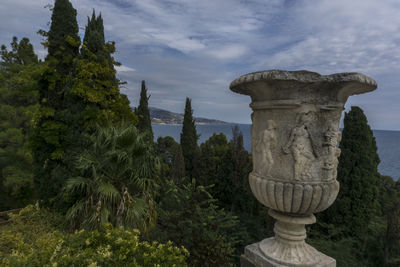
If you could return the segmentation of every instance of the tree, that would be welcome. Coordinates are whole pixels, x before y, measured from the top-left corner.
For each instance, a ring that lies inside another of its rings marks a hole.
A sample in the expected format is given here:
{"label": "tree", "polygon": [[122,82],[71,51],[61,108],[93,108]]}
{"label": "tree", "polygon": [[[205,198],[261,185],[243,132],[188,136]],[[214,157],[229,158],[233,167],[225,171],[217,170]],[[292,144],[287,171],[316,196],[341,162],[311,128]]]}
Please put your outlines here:
{"label": "tree", "polygon": [[175,184],[181,184],[185,175],[185,170],[184,159],[182,149],[180,145],[176,146],[173,162],[171,173],[171,177]]}
{"label": "tree", "polygon": [[233,138],[229,144],[229,148],[223,156],[220,165],[217,170],[217,178],[215,181],[215,187],[212,193],[219,201],[220,205],[228,210],[238,212],[244,211],[247,213],[253,210],[255,200],[251,193],[248,181],[248,175],[251,169],[251,162],[248,153],[243,146],[243,136],[237,125],[232,128]]}
{"label": "tree", "polygon": [[159,218],[155,229],[150,236],[160,242],[167,242],[169,239],[179,246],[183,246],[189,251],[190,255],[188,262],[189,266],[230,266],[233,260],[234,252],[233,247],[237,241],[237,237],[240,233],[241,229],[237,227],[237,218],[217,206],[216,201],[207,191],[208,187],[197,186],[194,180],[178,186],[171,181],[169,181],[164,189],[158,209]]}
{"label": "tree", "polygon": [[229,142],[224,134],[215,134],[206,141],[200,145],[201,153],[201,173],[199,181],[202,185],[213,186],[208,190],[211,194],[218,202],[218,206],[230,212],[239,218],[238,226],[242,229],[237,235],[237,242],[234,247],[235,249],[235,254],[239,255],[243,252],[244,246],[259,241],[260,236],[267,236],[272,234],[272,229],[270,225],[271,220],[268,220],[267,211],[254,197],[250,189],[248,181],[248,175],[251,170],[251,160],[249,155],[243,146],[243,136],[238,127],[232,127],[233,139]]}
{"label": "tree", "polygon": [[[106,47],[104,31],[104,25],[103,20],[101,14],[97,17],[94,9],[91,18],[88,17],[88,21],[85,28],[85,32],[83,41],[83,45],[81,48],[81,52],[82,58],[91,59],[100,63],[104,63],[105,60],[109,65],[109,67],[113,68],[113,60],[110,54],[110,51],[107,51]],[[95,58],[92,56],[96,56]]]}
{"label": "tree", "polygon": [[141,133],[133,126],[124,126],[99,128],[91,137],[91,146],[82,153],[77,159],[76,165],[81,175],[68,180],[65,189],[67,194],[77,197],[76,203],[68,210],[67,217],[75,228],[98,229],[107,222],[130,229],[138,228],[146,232],[152,225],[156,217],[153,199],[156,185],[157,163],[153,150],[152,144],[147,140],[146,135]]}
{"label": "tree", "polygon": [[156,152],[157,156],[159,159],[161,167],[160,168],[160,177],[169,178],[171,178],[171,173],[173,165],[174,158],[174,154],[177,146],[179,146],[179,142],[178,144],[172,137],[168,136],[164,137],[160,137],[157,139],[156,148]]}
{"label": "tree", "polygon": [[179,144],[171,136],[167,136],[165,137],[159,137],[157,140],[157,147],[156,145],[157,150],[157,154],[161,162],[162,163],[167,164],[169,168],[172,167],[176,148]]}
{"label": "tree", "polygon": [[181,135],[180,138],[180,142],[182,149],[185,164],[186,174],[192,177],[195,172],[196,172],[195,167],[197,163],[195,161],[199,153],[198,147],[197,143],[198,137],[196,130],[195,122],[193,118],[193,111],[191,107],[191,100],[188,98],[186,98],[184,117]]}
{"label": "tree", "polygon": [[48,50],[48,54],[46,60],[54,59],[56,60],[55,65],[58,73],[62,76],[66,76],[71,73],[74,67],[73,65],[74,59],[78,56],[79,50],[80,39],[78,35],[79,28],[76,19],[77,12],[73,7],[69,0],[55,0],[51,21],[51,26],[48,35],[48,40],[47,44]]}
{"label": "tree", "polygon": [[[383,266],[385,223],[379,201],[379,190],[381,190],[381,177],[378,172],[377,168],[380,161],[378,156],[376,143],[373,133],[361,108],[352,106],[350,111],[345,114],[341,141],[339,145],[341,152],[339,159],[337,179],[340,183],[340,190],[336,200],[330,208],[323,212],[318,214],[317,225],[313,226],[315,232],[310,235],[315,239],[319,239],[321,246],[316,248],[326,252],[338,250],[332,242],[341,243],[340,249],[352,252],[361,264],[367,266]],[[329,242],[324,241],[325,237]]]}
{"label": "tree", "polygon": [[116,72],[113,65],[119,65],[112,56],[115,50],[115,43],[105,43],[103,19],[100,14],[97,18],[94,10],[91,18],[88,18],[88,22],[85,29],[85,33],[81,50],[81,55],[78,60],[76,73],[74,76],[74,84],[70,94],[75,98],[75,102],[79,102],[83,103],[81,112],[84,130],[89,133],[93,133],[97,125],[106,125],[109,123],[117,124],[123,121],[129,122],[136,125],[137,118],[129,106],[129,101],[125,95],[120,93],[119,87],[121,83],[116,77]]}
{"label": "tree", "polygon": [[17,37],[14,37],[11,44],[11,49],[9,52],[6,46],[2,45],[1,49],[0,74],[0,192],[1,198],[0,210],[18,208],[31,202],[33,198],[33,185],[32,154],[29,148],[29,138],[32,131],[33,118],[38,109],[38,78],[42,69],[42,65],[33,51],[33,47],[27,38],[23,38],[19,43]]}
{"label": "tree", "polygon": [[77,171],[74,165],[74,158],[83,151],[88,144],[87,136],[94,132],[97,125],[118,124],[123,120],[136,125],[137,119],[129,106],[129,101],[126,96],[120,93],[119,88],[120,83],[116,76],[114,66],[115,62],[111,55],[115,50],[114,43],[105,43],[103,21],[101,16],[96,17],[94,10],[86,28],[83,44],[79,55],[79,48],[80,42],[76,20],[76,12],[68,0],[56,0],[53,11],[51,28],[48,34],[47,46],[49,50],[49,54],[46,59],[47,70],[42,74],[40,96],[40,114],[36,124],[34,137],[35,171],[35,185],[40,203],[66,209],[71,205],[66,203],[60,191],[67,179],[77,175]]}
{"label": "tree", "polygon": [[377,199],[380,182],[380,177],[377,170],[378,165],[380,161],[377,151],[376,142],[371,129],[363,112],[360,107],[351,107],[350,112],[346,113],[344,119],[344,126],[342,134],[342,139],[339,146],[341,150],[338,167],[338,180],[341,186],[337,199],[332,206],[325,213],[323,221],[337,225],[346,225],[346,234],[363,238],[367,231],[369,222],[378,212],[377,208],[378,206]]}
{"label": "tree", "polygon": [[219,178],[218,171],[222,164],[222,160],[229,151],[230,151],[231,147],[226,137],[223,133],[217,134],[214,133],[210,138],[200,145],[201,156],[200,165],[200,175],[198,179],[199,184],[206,186],[218,183]]}
{"label": "tree", "polygon": [[41,76],[39,95],[40,109],[38,117],[35,122],[35,126],[32,145],[34,157],[34,175],[35,189],[37,197],[43,204],[52,205],[60,205],[61,201],[58,195],[66,180],[71,174],[71,161],[74,150],[81,145],[79,142],[80,130],[75,122],[80,118],[79,110],[71,110],[70,104],[75,102],[70,98],[69,93],[72,87],[72,75],[75,71],[75,66],[74,64],[79,52],[80,39],[78,35],[78,25],[76,21],[76,11],[68,0],[56,0],[54,6],[49,33],[47,33],[48,39],[45,44],[48,49],[48,54],[46,58],[46,66]]}
{"label": "tree", "polygon": [[380,195],[380,199],[384,217],[386,220],[386,226],[384,238],[385,242],[384,255],[384,260],[385,266],[399,266],[400,262],[400,181],[395,182],[391,177],[387,176],[382,176],[382,182]]}
{"label": "tree", "polygon": [[141,84],[140,102],[138,107],[137,110],[137,115],[139,119],[138,126],[139,131],[148,133],[150,140],[154,140],[152,139],[154,138],[151,124],[150,111],[149,113],[148,101],[150,97],[147,96],[147,90],[144,79]]}
{"label": "tree", "polygon": [[1,60],[2,58],[1,67],[3,69],[10,69],[14,66],[25,66],[38,63],[38,58],[34,51],[33,47],[28,38],[22,38],[18,44],[18,38],[14,36],[11,45],[12,50],[8,51],[6,46],[4,45],[1,46]]}

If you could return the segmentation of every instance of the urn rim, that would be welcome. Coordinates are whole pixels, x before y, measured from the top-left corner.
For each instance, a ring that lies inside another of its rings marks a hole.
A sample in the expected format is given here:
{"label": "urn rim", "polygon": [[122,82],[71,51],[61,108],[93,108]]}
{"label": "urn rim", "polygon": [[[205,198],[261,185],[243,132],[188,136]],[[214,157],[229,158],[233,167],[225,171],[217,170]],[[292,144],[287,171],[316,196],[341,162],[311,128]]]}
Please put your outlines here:
{"label": "urn rim", "polygon": [[[250,95],[252,98],[257,94],[254,90],[254,85],[262,85],[268,87],[280,87],[279,84],[288,83],[301,85],[301,87],[308,86],[321,85],[323,84],[331,86],[336,86],[344,89],[348,92],[340,92],[338,96],[338,101],[345,102],[350,95],[359,94],[373,91],[377,88],[377,84],[375,80],[363,74],[355,72],[348,72],[325,75],[305,70],[288,71],[284,70],[274,69],[272,70],[267,70],[254,72],[243,75],[231,82],[230,86],[230,90],[234,92],[246,95]],[[252,101],[257,101],[258,96]]]}

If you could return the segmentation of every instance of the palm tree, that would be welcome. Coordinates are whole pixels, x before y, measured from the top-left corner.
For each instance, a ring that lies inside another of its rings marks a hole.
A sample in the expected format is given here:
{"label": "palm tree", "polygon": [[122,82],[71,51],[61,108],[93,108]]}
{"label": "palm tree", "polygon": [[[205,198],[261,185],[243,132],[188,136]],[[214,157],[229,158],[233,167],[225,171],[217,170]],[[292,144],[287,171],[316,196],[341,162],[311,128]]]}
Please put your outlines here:
{"label": "palm tree", "polygon": [[152,196],[157,184],[155,179],[158,166],[157,158],[154,156],[153,147],[145,134],[141,134],[134,126],[125,126],[109,126],[102,128],[98,127],[97,131],[90,137],[91,145],[77,159],[77,168],[80,172],[80,176],[69,179],[66,184],[65,190],[68,195],[74,196],[77,200],[67,213],[67,218],[74,228],[97,229],[108,222],[116,226],[123,226],[128,229],[137,228],[145,232],[154,224],[156,217],[155,207]]}

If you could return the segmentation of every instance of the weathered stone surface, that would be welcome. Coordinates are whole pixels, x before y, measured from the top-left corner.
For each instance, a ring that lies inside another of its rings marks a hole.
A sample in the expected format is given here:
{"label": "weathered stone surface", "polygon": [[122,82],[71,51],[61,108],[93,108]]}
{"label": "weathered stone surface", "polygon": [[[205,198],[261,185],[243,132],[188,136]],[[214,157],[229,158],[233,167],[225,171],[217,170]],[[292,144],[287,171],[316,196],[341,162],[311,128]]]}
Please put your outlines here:
{"label": "weathered stone surface", "polygon": [[[336,180],[339,151],[338,145],[341,139],[339,128],[340,116],[347,98],[351,95],[373,91],[377,86],[374,80],[362,74],[356,73],[344,73],[329,75],[321,75],[315,72],[271,70],[246,74],[233,81],[230,86],[231,91],[251,96],[252,101],[250,106],[253,110],[252,116],[251,138],[253,161],[253,170],[249,177],[250,187],[256,198],[264,205],[270,208],[270,215],[277,219],[275,226],[275,237],[261,241],[257,248],[265,256],[266,262],[286,266],[326,266],[317,264],[326,256],[305,243],[306,234],[304,225],[314,223],[316,219],[312,214],[326,209],[335,201],[339,190],[339,184]],[[259,258],[251,258],[245,254],[244,259],[258,262]]]}
{"label": "weathered stone surface", "polygon": [[320,261],[314,265],[283,265],[272,261],[265,257],[259,248],[259,243],[255,243],[245,247],[245,251],[243,255],[241,255],[240,261],[242,267],[277,267],[296,266],[300,266],[327,267],[336,267],[336,260],[330,257],[318,252],[319,254]]}

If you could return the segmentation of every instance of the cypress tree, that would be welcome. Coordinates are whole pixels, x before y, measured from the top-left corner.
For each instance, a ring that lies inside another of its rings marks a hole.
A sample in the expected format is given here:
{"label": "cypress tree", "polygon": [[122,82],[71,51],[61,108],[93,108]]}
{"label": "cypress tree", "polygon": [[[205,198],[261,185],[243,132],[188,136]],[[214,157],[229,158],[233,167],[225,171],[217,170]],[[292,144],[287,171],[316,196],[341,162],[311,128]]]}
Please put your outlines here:
{"label": "cypress tree", "polygon": [[148,106],[148,99],[151,98],[147,96],[147,90],[144,79],[141,84],[140,102],[138,107],[137,110],[138,119],[139,119],[138,123],[138,127],[139,131],[144,132],[148,132],[149,136],[151,139],[149,140],[153,140],[153,133],[152,129],[151,122],[150,114]]}
{"label": "cypress tree", "polygon": [[57,60],[56,64],[57,70],[61,75],[67,75],[73,70],[73,61],[78,55],[79,51],[80,39],[78,35],[79,28],[76,19],[77,12],[73,7],[69,0],[55,0],[55,2],[51,19],[51,26],[48,35],[48,55],[46,60],[53,58]]}
{"label": "cypress tree", "polygon": [[82,118],[85,132],[92,133],[97,125],[104,125],[108,123],[117,124],[122,121],[126,121],[133,124],[137,124],[137,118],[129,106],[129,101],[125,95],[120,93],[119,86],[120,82],[116,77],[116,72],[114,68],[118,63],[114,61],[112,54],[115,50],[115,43],[105,43],[103,19],[100,14],[97,18],[94,10],[92,16],[88,20],[81,50],[81,55],[77,63],[77,70],[74,79],[74,85],[71,92],[75,99],[83,103]]}
{"label": "cypress tree", "polygon": [[195,170],[194,166],[198,165],[193,161],[197,158],[195,153],[198,153],[198,148],[197,144],[198,136],[196,131],[195,122],[193,118],[193,111],[191,107],[191,99],[186,98],[184,117],[181,135],[180,138],[180,142],[182,149],[185,164],[186,174],[192,177]]}
{"label": "cypress tree", "polygon": [[377,151],[376,142],[373,133],[361,108],[353,106],[349,112],[345,114],[344,121],[344,126],[342,134],[342,140],[339,146],[341,150],[338,167],[338,176],[337,178],[340,183],[340,190],[337,199],[332,206],[325,212],[321,213],[321,218],[323,222],[332,223],[338,226],[347,226],[343,229],[345,235],[357,237],[361,240],[365,239],[369,223],[373,217],[379,214],[377,200],[380,183],[380,176],[377,169],[380,160]]}
{"label": "cypress tree", "polygon": [[177,145],[173,161],[173,164],[171,172],[171,177],[175,184],[180,184],[182,180],[185,175],[185,170],[184,159],[182,149],[180,145]]}
{"label": "cypress tree", "polygon": [[76,11],[68,0],[56,0],[51,19],[51,24],[49,32],[47,33],[48,39],[45,45],[48,49],[48,54],[46,58],[46,68],[41,77],[39,93],[40,109],[39,115],[35,125],[32,145],[34,158],[34,179],[37,198],[47,204],[59,202],[55,197],[60,193],[65,181],[70,175],[71,155],[73,154],[69,141],[73,144],[78,145],[76,138],[70,134],[75,132],[79,134],[74,127],[71,127],[71,120],[76,119],[76,116],[80,116],[78,110],[71,110],[70,106],[71,102],[68,95],[72,86],[72,76],[75,72],[75,68],[74,64],[79,52],[80,39],[78,35],[78,25],[76,19]]}
{"label": "cypress tree", "polygon": [[382,176],[382,182],[380,195],[382,208],[384,217],[386,220],[386,227],[384,237],[384,266],[399,266],[400,262],[400,179],[396,183],[391,176]]}

